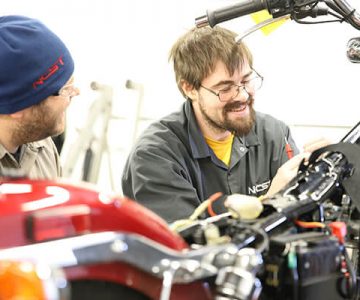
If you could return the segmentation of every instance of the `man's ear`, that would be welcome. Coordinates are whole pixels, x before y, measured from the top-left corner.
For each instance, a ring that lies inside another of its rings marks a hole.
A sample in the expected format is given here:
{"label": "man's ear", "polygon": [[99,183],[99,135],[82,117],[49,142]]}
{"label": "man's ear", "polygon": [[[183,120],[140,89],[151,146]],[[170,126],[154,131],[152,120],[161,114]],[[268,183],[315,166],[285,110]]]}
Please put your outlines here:
{"label": "man's ear", "polygon": [[193,100],[197,98],[197,93],[198,93],[191,84],[184,80],[182,80],[181,83],[181,87],[183,91],[184,94],[189,98]]}

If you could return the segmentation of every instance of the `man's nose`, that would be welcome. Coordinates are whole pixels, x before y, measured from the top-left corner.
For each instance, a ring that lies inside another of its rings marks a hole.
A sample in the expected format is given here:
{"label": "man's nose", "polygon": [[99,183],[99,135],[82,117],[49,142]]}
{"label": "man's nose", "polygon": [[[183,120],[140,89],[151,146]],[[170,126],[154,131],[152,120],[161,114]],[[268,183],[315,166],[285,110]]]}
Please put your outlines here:
{"label": "man's nose", "polygon": [[250,97],[250,93],[244,88],[246,87],[241,87],[240,89],[239,87],[238,93],[233,99],[233,101],[248,101],[246,100]]}

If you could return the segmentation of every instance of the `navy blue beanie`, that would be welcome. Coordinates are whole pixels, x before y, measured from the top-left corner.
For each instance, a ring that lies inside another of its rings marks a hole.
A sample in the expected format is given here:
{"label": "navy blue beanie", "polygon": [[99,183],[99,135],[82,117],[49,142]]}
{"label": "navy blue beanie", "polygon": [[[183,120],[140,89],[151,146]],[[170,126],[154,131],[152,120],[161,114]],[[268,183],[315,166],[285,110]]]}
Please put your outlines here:
{"label": "navy blue beanie", "polygon": [[74,63],[70,53],[62,41],[50,30],[38,20],[22,16],[4,16],[0,18],[0,114],[10,114],[26,108],[38,103],[60,90],[70,78],[74,71]]}

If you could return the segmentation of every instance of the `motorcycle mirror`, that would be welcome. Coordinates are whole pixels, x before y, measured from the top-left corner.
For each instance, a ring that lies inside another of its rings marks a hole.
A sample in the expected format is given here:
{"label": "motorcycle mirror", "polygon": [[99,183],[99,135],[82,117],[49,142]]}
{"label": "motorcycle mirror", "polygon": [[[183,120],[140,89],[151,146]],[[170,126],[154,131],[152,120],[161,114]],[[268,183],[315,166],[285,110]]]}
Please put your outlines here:
{"label": "motorcycle mirror", "polygon": [[347,44],[347,56],[350,61],[351,62],[356,63],[360,63],[360,37],[356,37],[350,39]]}

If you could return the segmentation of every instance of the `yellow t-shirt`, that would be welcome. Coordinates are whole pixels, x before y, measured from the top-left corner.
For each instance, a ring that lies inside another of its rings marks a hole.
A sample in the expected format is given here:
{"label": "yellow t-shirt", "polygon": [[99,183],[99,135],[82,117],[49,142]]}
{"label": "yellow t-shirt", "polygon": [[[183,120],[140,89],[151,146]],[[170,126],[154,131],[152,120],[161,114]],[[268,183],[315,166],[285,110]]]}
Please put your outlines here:
{"label": "yellow t-shirt", "polygon": [[233,142],[234,136],[232,133],[227,139],[222,141],[218,141],[205,137],[205,139],[207,143],[214,152],[216,156],[228,166],[229,166],[231,155],[232,144]]}

